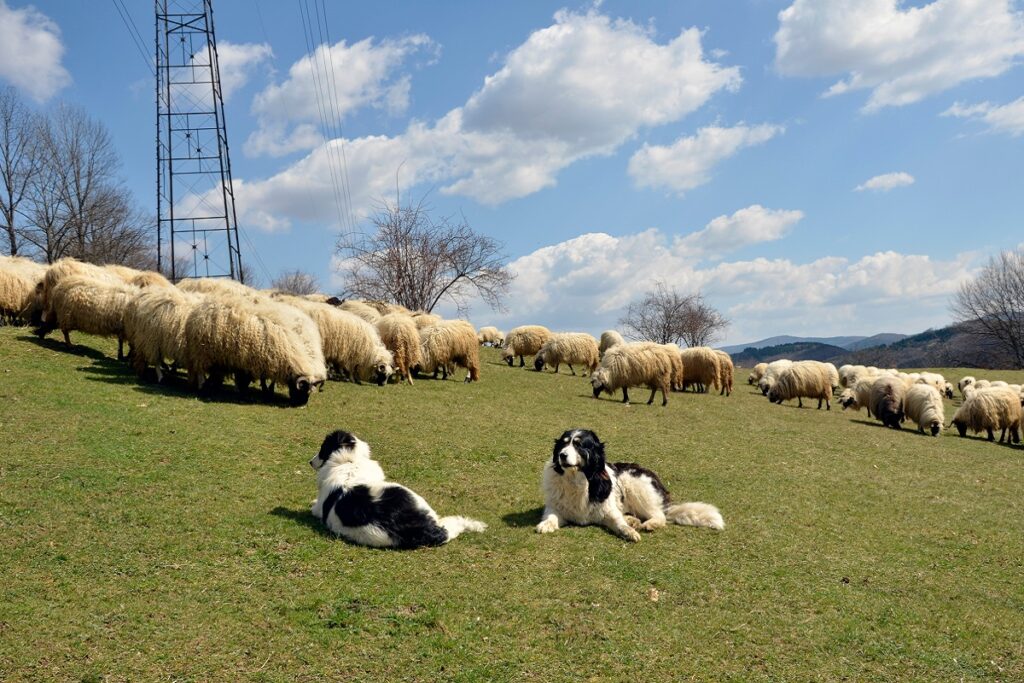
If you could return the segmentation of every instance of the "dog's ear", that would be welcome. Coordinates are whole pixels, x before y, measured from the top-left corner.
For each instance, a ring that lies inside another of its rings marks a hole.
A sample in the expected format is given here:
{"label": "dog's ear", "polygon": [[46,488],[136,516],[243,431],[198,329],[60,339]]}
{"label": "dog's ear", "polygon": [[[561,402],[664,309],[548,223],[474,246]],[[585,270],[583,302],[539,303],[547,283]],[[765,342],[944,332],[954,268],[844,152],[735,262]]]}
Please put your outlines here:
{"label": "dog's ear", "polygon": [[559,453],[566,443],[566,437],[569,432],[565,432],[558,438],[554,442],[552,454],[552,463],[554,471],[560,475],[564,474],[564,470],[559,463]]}
{"label": "dog's ear", "polygon": [[585,462],[582,468],[584,475],[590,478],[594,475],[604,474],[606,462],[604,444],[598,439],[597,435],[592,432],[584,437],[577,449],[581,451],[584,456]]}

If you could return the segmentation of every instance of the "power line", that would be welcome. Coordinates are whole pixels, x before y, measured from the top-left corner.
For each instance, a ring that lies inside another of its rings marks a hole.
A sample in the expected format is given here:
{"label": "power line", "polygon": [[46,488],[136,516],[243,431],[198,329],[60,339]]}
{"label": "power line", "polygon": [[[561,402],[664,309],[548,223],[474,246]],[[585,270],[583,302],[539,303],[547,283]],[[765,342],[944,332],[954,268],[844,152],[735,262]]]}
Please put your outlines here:
{"label": "power line", "polygon": [[151,74],[155,77],[156,73],[150,57],[144,47],[144,42],[135,23],[127,9],[123,4],[123,0],[112,0],[115,7],[132,40]]}

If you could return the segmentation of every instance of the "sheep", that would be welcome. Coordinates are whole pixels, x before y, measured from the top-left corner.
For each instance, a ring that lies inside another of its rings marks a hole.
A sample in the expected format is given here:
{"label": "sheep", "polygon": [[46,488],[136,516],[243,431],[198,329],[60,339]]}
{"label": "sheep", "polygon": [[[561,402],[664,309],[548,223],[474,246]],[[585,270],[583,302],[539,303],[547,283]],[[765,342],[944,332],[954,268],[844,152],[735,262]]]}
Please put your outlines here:
{"label": "sheep", "polygon": [[680,352],[684,368],[683,390],[689,384],[693,384],[695,391],[705,394],[710,386],[717,390],[721,388],[720,379],[719,358],[713,349],[706,347],[691,347],[684,349]]}
{"label": "sheep", "polygon": [[662,391],[663,399],[662,406],[667,406],[667,394],[670,389],[673,370],[672,352],[658,344],[649,342],[634,342],[615,345],[606,351],[598,369],[592,374],[591,379],[594,398],[599,398],[602,391],[611,394],[621,388],[623,392],[623,403],[629,406],[628,387],[633,386],[648,386],[651,390],[651,396],[646,404],[651,405],[658,390]]}
{"label": "sheep", "polygon": [[30,322],[39,322],[32,320],[39,314],[38,305],[37,288],[42,281],[46,271],[45,266],[24,258],[0,256],[0,320],[5,318],[9,320],[21,319]]}
{"label": "sheep", "polygon": [[472,325],[462,320],[449,320],[435,324],[420,331],[421,343],[421,352],[423,360],[422,370],[427,373],[433,373],[435,379],[439,370],[442,372],[442,378],[447,379],[449,365],[458,365],[467,369],[466,383],[479,380],[479,347],[476,337],[476,332]]}
{"label": "sheep", "polygon": [[837,390],[840,385],[838,371],[835,365],[829,362],[822,363],[828,375],[833,394]]}
{"label": "sheep", "polygon": [[[49,266],[43,276],[40,303],[41,310],[44,312],[50,308],[50,294],[60,281],[67,277],[76,275],[88,277],[96,281],[117,285],[125,284],[123,279],[107,269],[96,265],[79,261],[71,257],[57,260]],[[43,337],[49,330],[36,332]]]}
{"label": "sheep", "polygon": [[527,325],[513,328],[506,337],[502,358],[511,368],[517,355],[520,359],[520,367],[525,367],[525,356],[531,356],[536,354],[547,340],[551,338],[552,334],[547,328],[539,325]]}
{"label": "sheep", "polygon": [[49,293],[48,308],[44,310],[42,327],[36,332],[42,337],[57,327],[62,331],[66,345],[71,346],[69,331],[76,330],[99,336],[112,336],[118,338],[118,360],[123,359],[124,325],[124,314],[128,303],[140,290],[136,287],[119,282],[98,281],[83,275],[70,275],[60,279],[56,285]]}
{"label": "sheep", "polygon": [[225,278],[186,278],[179,281],[176,286],[183,291],[204,294],[231,294],[243,296],[259,295],[255,290],[239,282]]}
{"label": "sheep", "polygon": [[786,359],[779,359],[768,364],[764,374],[758,382],[758,387],[764,396],[767,396],[771,387],[775,382],[780,373],[792,365],[793,361]]}
{"label": "sheep", "polygon": [[127,283],[141,288],[150,287],[158,287],[169,288],[175,286],[161,274],[154,271],[140,271],[128,280]]}
{"label": "sheep", "polygon": [[964,376],[959,380],[957,384],[957,388],[961,393],[962,397],[966,399],[965,388],[972,385],[975,381],[975,378],[972,376]]}
{"label": "sheep", "polygon": [[858,380],[856,384],[844,390],[839,399],[844,411],[849,408],[859,411],[860,407],[864,407],[869,417],[872,417],[871,398],[871,388],[878,377],[870,376]]}
{"label": "sheep", "polygon": [[504,339],[504,334],[494,326],[485,326],[480,328],[477,335],[478,341],[480,345],[486,344],[488,343],[495,347],[503,345]]}
{"label": "sheep", "polygon": [[441,322],[443,319],[437,315],[420,311],[412,314],[412,318],[418,330],[421,330]]}
{"label": "sheep", "polygon": [[372,306],[362,301],[353,299],[343,300],[336,298],[331,298],[328,303],[335,306],[340,309],[354,314],[371,324],[374,324],[382,317],[380,312]]}
{"label": "sheep", "polygon": [[794,398],[798,398],[798,407],[802,407],[802,397],[818,398],[818,410],[825,401],[826,409],[830,411],[830,402],[833,392],[831,372],[827,364],[816,361],[800,361],[794,363],[780,374],[775,382],[769,390],[768,399],[775,404]]}
{"label": "sheep", "polygon": [[201,392],[207,393],[218,385],[225,371],[234,372],[240,388],[248,385],[238,376],[257,377],[288,386],[290,404],[296,407],[307,404],[311,393],[322,385],[328,376],[320,336],[316,325],[310,317],[292,306],[264,297],[238,296],[225,293],[206,298],[192,309],[187,318],[184,329],[186,363],[192,382],[200,384]]}
{"label": "sheep", "polygon": [[567,364],[572,374],[576,374],[572,364],[580,364],[586,368],[588,375],[592,373],[597,369],[600,357],[597,340],[589,334],[583,333],[557,333],[547,340],[537,353],[534,363],[535,371],[541,371],[545,365],[553,366],[554,372],[558,372],[559,365],[563,363]]}
{"label": "sheep", "polygon": [[924,372],[920,372],[916,383],[926,384],[935,388],[940,394],[944,393],[947,383],[944,377],[940,373]]}
{"label": "sheep", "polygon": [[730,396],[733,389],[735,367],[731,357],[727,352],[720,350],[713,350],[718,357],[720,375],[719,379],[721,386],[720,395]]}
{"label": "sheep", "polygon": [[625,342],[621,334],[614,330],[606,330],[600,335],[599,352],[602,356],[606,351],[614,346]]}
{"label": "sheep", "polygon": [[986,430],[988,441],[994,441],[994,429],[1001,429],[1000,444],[1004,441],[1008,429],[1010,441],[1014,443],[1020,443],[1019,431],[1022,415],[1021,396],[1008,388],[976,389],[955,412],[951,424],[956,427],[960,436],[964,438],[968,429],[976,433]]}
{"label": "sheep", "polygon": [[954,389],[952,384],[948,381],[946,381],[943,388],[942,392],[946,398],[952,400],[954,397]]}
{"label": "sheep", "polygon": [[988,380],[981,379],[975,381],[970,387],[975,390],[979,390],[991,388],[992,383]]}
{"label": "sheep", "polygon": [[988,382],[988,388],[995,388],[1000,387],[1005,388],[1009,386],[1007,382],[1000,380],[996,380]]}
{"label": "sheep", "polygon": [[941,394],[937,388],[930,384],[924,383],[917,383],[907,390],[904,401],[906,418],[914,422],[918,425],[919,432],[924,433],[925,429],[929,429],[932,436],[938,436],[944,425],[944,408]]}
{"label": "sheep", "polygon": [[203,300],[204,295],[180,290],[175,287],[146,287],[127,303],[124,316],[124,336],[131,346],[132,365],[141,379],[150,365],[156,369],[157,382],[162,382],[164,377],[162,366],[167,359],[174,365],[184,367],[187,361],[185,350],[185,324],[192,309]]}
{"label": "sheep", "polygon": [[754,385],[758,383],[764,375],[766,370],[768,367],[768,363],[764,362],[755,364],[748,376],[747,381],[748,385]]}
{"label": "sheep", "polygon": [[380,386],[386,384],[393,371],[393,358],[374,326],[355,315],[325,303],[319,303],[292,296],[279,296],[278,300],[303,312],[316,323],[321,339],[325,363],[341,374],[346,374],[358,385],[362,379],[372,379]]}
{"label": "sheep", "polygon": [[410,316],[399,313],[391,313],[381,317],[376,326],[378,332],[384,345],[392,352],[396,369],[400,377],[404,379],[411,385],[413,384],[412,369],[423,364],[419,334],[415,322]]}
{"label": "sheep", "polygon": [[877,378],[872,386],[870,403],[872,412],[885,426],[900,430],[905,414],[905,384],[898,378],[887,376]]}

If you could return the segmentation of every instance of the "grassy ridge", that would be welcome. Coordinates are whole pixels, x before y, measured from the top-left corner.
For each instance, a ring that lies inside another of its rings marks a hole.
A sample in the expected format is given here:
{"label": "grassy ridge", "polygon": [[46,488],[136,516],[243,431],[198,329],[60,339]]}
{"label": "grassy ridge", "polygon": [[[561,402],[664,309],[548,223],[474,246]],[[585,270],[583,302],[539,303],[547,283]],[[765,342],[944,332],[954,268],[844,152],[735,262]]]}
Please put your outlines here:
{"label": "grassy ridge", "polygon": [[[742,384],[731,398],[672,394],[668,408],[591,399],[584,379],[507,368],[487,349],[480,384],[431,381],[382,388],[332,383],[303,410],[237,400],[229,390],[220,401],[202,402],[184,392],[140,385],[112,356],[113,344],[79,335],[76,353],[29,339],[24,330],[0,328],[0,647],[0,680],[358,680],[362,681],[507,680],[1019,680],[1024,678],[1024,531],[1022,451],[948,433],[938,439],[883,429],[860,414],[774,406]],[[727,521],[723,534],[673,526],[630,546],[603,530],[570,528],[546,537],[532,532],[540,513],[539,471],[557,434],[570,426],[590,426],[607,442],[611,459],[638,461],[660,472],[676,499],[715,502]],[[356,548],[325,535],[307,512],[316,484],[306,463],[326,432],[340,426],[368,440],[389,477],[414,487],[442,514],[466,514],[491,524],[486,534],[465,536],[440,549],[403,553]],[[978,372],[976,376],[1021,380],[1024,374]]]}

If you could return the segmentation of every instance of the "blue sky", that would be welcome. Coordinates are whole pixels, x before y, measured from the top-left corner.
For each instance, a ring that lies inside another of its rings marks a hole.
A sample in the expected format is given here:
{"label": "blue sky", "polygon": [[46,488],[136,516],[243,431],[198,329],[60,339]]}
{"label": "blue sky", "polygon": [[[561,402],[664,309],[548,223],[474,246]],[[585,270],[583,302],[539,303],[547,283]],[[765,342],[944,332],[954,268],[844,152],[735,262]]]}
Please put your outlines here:
{"label": "blue sky", "polygon": [[[469,316],[477,325],[543,323],[555,329],[597,331],[614,326],[624,307],[659,278],[688,292],[698,288],[733,321],[724,342],[735,343],[781,333],[815,335],[914,332],[948,322],[948,296],[993,253],[1021,244],[1024,134],[1024,17],[1020,3],[999,0],[693,2],[582,4],[444,2],[326,3],[342,139],[329,142],[346,153],[352,216],[365,216],[376,198],[392,195],[398,166],[405,196],[428,195],[438,214],[463,213],[475,229],[503,240],[517,278],[504,313],[473,305]],[[313,272],[329,290],[341,286],[332,273],[332,249],[339,230],[322,127],[314,109],[298,2],[215,0],[216,23],[228,100],[227,115],[242,226],[271,277],[294,267]],[[0,80],[16,85],[40,108],[61,100],[77,103],[110,127],[123,160],[126,181],[144,207],[155,206],[153,79],[111,3],[0,1]],[[149,51],[154,24],[151,2],[129,3]]]}

